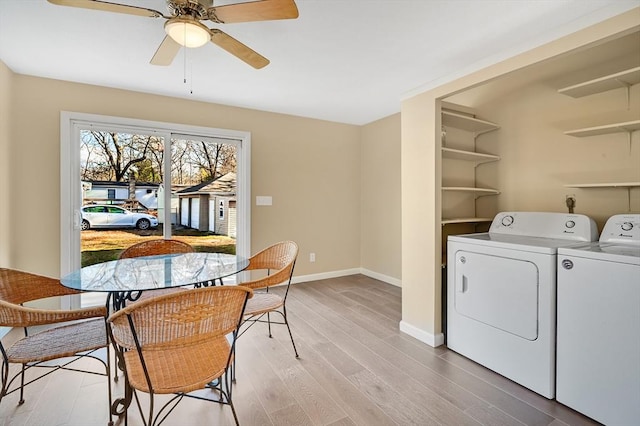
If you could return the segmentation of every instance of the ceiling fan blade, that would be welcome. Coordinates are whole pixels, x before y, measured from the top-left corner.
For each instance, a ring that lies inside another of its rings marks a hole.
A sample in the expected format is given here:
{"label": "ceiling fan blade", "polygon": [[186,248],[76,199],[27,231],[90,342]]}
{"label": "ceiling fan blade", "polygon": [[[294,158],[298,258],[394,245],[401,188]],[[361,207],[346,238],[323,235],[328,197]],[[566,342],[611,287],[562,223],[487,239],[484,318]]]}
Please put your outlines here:
{"label": "ceiling fan blade", "polygon": [[294,19],[299,16],[297,7],[294,0],[264,0],[227,5],[208,8],[208,19],[217,23],[233,23],[270,20],[290,19]]}
{"label": "ceiling fan blade", "polygon": [[51,3],[56,5],[82,8],[89,9],[112,12],[149,17],[165,17],[162,13],[152,9],[107,2],[96,0],[47,0]]}
{"label": "ceiling fan blade", "polygon": [[269,64],[269,60],[222,31],[217,29],[210,29],[211,37],[212,42],[233,55],[255,68],[258,69],[262,68]]}
{"label": "ceiling fan blade", "polygon": [[153,65],[166,66],[170,65],[179,51],[182,46],[176,42],[169,36],[167,35],[162,42],[156,51],[150,62]]}

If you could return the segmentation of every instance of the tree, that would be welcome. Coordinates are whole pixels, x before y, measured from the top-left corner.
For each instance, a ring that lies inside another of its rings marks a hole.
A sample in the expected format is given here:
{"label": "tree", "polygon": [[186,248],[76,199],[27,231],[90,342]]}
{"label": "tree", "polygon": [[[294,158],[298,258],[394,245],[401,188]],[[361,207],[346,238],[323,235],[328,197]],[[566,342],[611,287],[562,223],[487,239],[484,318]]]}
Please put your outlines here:
{"label": "tree", "polygon": [[[83,172],[83,176],[93,175],[93,179],[100,177],[104,180],[125,181],[130,171],[134,171],[136,165],[148,160],[147,155],[162,142],[157,136],[95,131],[82,131],[82,142],[87,153],[87,159]],[[156,169],[159,173],[162,167]]]}

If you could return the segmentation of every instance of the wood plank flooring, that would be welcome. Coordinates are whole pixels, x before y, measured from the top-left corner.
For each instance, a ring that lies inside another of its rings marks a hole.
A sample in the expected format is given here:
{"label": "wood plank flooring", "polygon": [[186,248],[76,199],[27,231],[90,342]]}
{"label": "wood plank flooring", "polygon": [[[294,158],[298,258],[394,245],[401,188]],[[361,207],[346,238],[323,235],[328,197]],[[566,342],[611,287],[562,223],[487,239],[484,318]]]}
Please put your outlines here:
{"label": "wood plank flooring", "polygon": [[[238,341],[237,376],[233,397],[241,425],[292,425],[363,426],[408,425],[593,425],[597,423],[562,405],[544,398],[443,347],[432,348],[399,331],[398,326],[401,316],[401,289],[361,275],[354,275],[293,285],[287,303],[290,321],[300,358],[296,359],[285,326],[273,326],[274,339],[267,338],[266,324],[257,324]],[[0,402],[0,425],[66,426],[107,425],[106,381],[103,377],[59,371],[37,385],[27,387],[25,405],[17,406],[17,395],[11,395]],[[230,407],[185,398],[163,424],[168,426],[233,425]],[[142,424],[136,408],[131,406],[128,425],[135,426]],[[114,393],[121,396],[123,379],[114,384]]]}

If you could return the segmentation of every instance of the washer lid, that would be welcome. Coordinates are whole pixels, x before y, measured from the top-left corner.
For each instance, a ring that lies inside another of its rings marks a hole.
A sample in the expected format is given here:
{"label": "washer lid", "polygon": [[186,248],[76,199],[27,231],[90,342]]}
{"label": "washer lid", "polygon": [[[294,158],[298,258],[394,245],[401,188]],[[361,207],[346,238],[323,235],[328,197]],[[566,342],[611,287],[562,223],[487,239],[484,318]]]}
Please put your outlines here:
{"label": "washer lid", "polygon": [[595,242],[593,243],[581,244],[565,248],[558,248],[558,256],[565,256],[578,257],[595,260],[599,260],[611,262],[624,263],[636,265],[640,265],[640,245],[602,242]]}
{"label": "washer lid", "polygon": [[547,254],[557,254],[558,248],[576,245],[576,241],[570,240],[545,238],[526,236],[495,234],[485,233],[480,233],[476,234],[471,234],[451,236],[447,237],[449,242],[460,242],[470,244],[476,244],[480,246],[503,248],[512,250],[523,251]]}

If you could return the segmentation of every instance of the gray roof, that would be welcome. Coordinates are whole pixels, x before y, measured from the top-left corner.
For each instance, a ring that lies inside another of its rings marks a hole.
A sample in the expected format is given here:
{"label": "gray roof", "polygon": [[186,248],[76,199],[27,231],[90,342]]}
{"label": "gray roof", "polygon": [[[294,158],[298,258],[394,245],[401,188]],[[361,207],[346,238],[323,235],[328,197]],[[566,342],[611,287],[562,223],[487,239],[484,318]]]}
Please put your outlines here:
{"label": "gray roof", "polygon": [[235,196],[236,192],[236,173],[230,172],[214,180],[210,180],[184,189],[177,192],[178,195],[207,194],[229,196]]}

